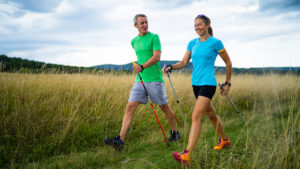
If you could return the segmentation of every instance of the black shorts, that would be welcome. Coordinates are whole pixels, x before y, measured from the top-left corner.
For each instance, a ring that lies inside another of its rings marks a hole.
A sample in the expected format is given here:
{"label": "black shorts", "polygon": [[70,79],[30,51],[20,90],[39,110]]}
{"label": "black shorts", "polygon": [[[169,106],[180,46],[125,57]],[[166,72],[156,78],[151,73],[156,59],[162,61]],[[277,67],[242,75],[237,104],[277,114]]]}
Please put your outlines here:
{"label": "black shorts", "polygon": [[205,85],[201,86],[194,86],[193,84],[192,88],[193,87],[194,94],[196,98],[196,100],[198,96],[202,96],[206,97],[210,99],[212,99],[212,98],[214,95],[216,90],[216,86]]}

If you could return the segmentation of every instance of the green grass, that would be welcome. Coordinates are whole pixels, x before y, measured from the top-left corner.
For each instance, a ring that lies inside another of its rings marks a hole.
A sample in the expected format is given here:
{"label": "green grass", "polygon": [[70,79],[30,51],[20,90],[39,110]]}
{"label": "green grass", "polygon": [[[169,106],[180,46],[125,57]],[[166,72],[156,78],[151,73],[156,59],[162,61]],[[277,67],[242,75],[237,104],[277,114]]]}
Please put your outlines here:
{"label": "green grass", "polygon": [[[74,74],[42,75],[0,73],[0,168],[182,168],[172,157],[172,151],[181,151],[186,148],[188,134],[181,128],[181,133],[185,133],[184,138],[176,143],[171,143],[168,148],[149,104],[138,106],[133,123],[126,137],[126,144],[123,152],[118,152],[104,144],[103,138],[118,135],[129,93],[135,77],[131,75],[104,74],[100,75]],[[230,96],[237,106],[253,134],[248,130],[226,98],[219,95],[217,90],[213,103],[224,125],[226,134],[230,137],[232,144],[229,148],[219,151],[212,151],[213,146],[217,144],[218,138],[207,116],[202,119],[202,131],[197,145],[191,156],[192,161],[190,168],[300,168],[300,120],[300,98],[300,77],[291,75],[266,75],[262,76],[246,75],[233,76]],[[171,74],[176,93],[180,100],[188,128],[191,123],[191,114],[195,101],[190,84],[190,75],[180,74]],[[175,112],[179,120],[183,122],[180,114],[168,80],[165,78],[170,105]],[[164,115],[155,104],[155,109],[165,132],[169,137],[169,125]],[[225,76],[217,76],[218,81],[224,81]]]}

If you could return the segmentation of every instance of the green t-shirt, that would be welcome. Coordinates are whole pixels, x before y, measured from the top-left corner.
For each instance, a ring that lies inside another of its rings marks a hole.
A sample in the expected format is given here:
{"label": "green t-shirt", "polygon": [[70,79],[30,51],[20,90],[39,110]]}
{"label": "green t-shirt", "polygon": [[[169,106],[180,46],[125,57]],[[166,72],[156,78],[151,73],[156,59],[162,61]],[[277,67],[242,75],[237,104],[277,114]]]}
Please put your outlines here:
{"label": "green t-shirt", "polygon": [[[142,36],[136,36],[133,40],[132,38],[131,44],[136,53],[137,57],[138,64],[142,64],[148,61],[153,55],[153,51],[157,50],[161,50],[161,45],[160,43],[159,36],[150,32],[149,31],[146,35]],[[144,82],[156,82],[161,81],[159,82],[164,82],[162,73],[160,65],[160,60],[153,65],[145,69],[141,72],[141,76]],[[136,81],[140,81],[140,80],[137,74],[136,79]]]}

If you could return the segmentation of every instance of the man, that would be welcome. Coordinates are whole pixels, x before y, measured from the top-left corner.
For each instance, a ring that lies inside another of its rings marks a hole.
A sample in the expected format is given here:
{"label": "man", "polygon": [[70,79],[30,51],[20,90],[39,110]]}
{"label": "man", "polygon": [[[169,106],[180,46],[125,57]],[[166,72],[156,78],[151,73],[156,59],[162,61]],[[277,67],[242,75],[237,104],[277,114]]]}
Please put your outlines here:
{"label": "man", "polygon": [[[181,138],[181,136],[175,125],[174,118],[174,114],[167,102],[166,90],[160,65],[161,47],[159,36],[148,31],[148,23],[147,16],[143,14],[137,14],[134,18],[134,25],[137,29],[139,33],[131,42],[131,44],[136,53],[138,64],[132,67],[136,73],[140,73],[152,102],[158,104],[161,110],[166,113],[167,118],[170,124],[171,131],[171,135],[169,139],[170,142],[175,141]],[[116,150],[121,151],[124,146],[124,142],[126,134],[132,122],[134,115],[134,113],[139,104],[146,104],[148,99],[144,89],[138,76],[137,75],[130,94],[128,102],[126,107],[126,111],[124,115],[120,135],[112,139],[108,138],[104,139],[105,143],[114,147]]]}

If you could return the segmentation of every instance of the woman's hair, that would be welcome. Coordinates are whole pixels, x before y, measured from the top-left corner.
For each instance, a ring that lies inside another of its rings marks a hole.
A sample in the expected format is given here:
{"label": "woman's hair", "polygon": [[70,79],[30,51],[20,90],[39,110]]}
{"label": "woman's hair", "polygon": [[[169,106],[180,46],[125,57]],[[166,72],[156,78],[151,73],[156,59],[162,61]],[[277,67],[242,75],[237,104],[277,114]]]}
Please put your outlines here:
{"label": "woman's hair", "polygon": [[148,17],[144,14],[136,14],[134,17],[134,24],[137,24],[137,18],[140,17]]}
{"label": "woman's hair", "polygon": [[[195,19],[195,20],[198,19],[202,19],[205,23],[206,25],[211,24],[211,22],[209,18],[203,14],[198,15]],[[213,35],[213,31],[211,26],[209,26],[208,31],[208,32],[212,37]]]}

